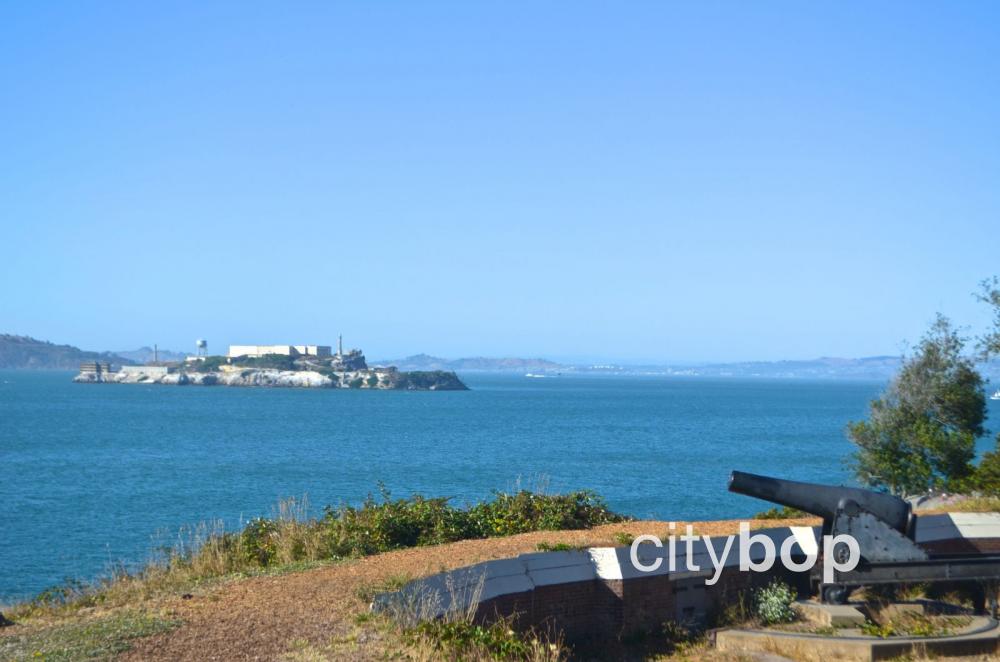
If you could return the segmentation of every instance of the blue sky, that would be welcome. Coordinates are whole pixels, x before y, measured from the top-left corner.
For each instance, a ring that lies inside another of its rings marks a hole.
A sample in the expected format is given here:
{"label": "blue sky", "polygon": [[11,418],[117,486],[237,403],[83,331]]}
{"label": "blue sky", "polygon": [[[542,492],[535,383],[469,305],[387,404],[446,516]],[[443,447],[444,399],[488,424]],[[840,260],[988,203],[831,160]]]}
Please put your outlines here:
{"label": "blue sky", "polygon": [[0,237],[0,329],[101,350],[152,344],[184,350],[204,336],[217,351],[229,342],[334,342],[339,331],[371,356],[392,357],[424,351],[440,355],[522,355],[572,359],[687,361],[857,356],[899,352],[940,310],[975,330],[987,317],[970,295],[981,279],[1000,272],[1000,44],[996,3],[512,3],[52,3],[0,5]]}

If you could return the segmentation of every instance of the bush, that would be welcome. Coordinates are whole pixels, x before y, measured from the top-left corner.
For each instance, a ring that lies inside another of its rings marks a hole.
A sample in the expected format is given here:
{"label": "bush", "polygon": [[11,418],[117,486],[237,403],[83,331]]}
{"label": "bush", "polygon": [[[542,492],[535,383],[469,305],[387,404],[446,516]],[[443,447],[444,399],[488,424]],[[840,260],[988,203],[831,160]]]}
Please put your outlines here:
{"label": "bush", "polygon": [[417,494],[408,499],[393,500],[388,491],[382,488],[380,502],[370,495],[360,507],[344,506],[326,509],[322,524],[327,531],[331,553],[336,556],[368,555],[406,547],[447,543],[465,539],[483,538],[542,530],[582,529],[602,524],[623,521],[623,517],[610,511],[602,499],[587,490],[561,495],[546,495],[523,491],[513,494],[496,492],[493,501],[480,503],[467,509],[454,508],[447,498],[425,498]]}
{"label": "bush", "polygon": [[780,580],[774,580],[768,586],[761,589],[757,593],[755,603],[756,616],[766,625],[793,622],[797,616],[791,605],[797,597],[795,590]]}
{"label": "bush", "polygon": [[809,517],[813,517],[812,515],[800,510],[786,506],[779,507],[774,507],[755,515],[753,519],[760,520],[771,520],[794,519]]}
{"label": "bush", "polygon": [[501,620],[489,625],[480,625],[461,620],[457,621],[432,620],[422,622],[407,633],[412,642],[426,642],[435,652],[435,657],[451,660],[480,660],[489,659],[510,661],[560,660],[565,658],[566,652],[559,641],[551,642],[530,633],[524,635],[514,630],[509,622]]}
{"label": "bush", "polygon": [[248,523],[242,533],[242,545],[245,552],[246,560],[253,564],[265,567],[269,565],[274,558],[276,550],[275,538],[279,535],[278,522],[262,518],[256,518]]}
{"label": "bush", "polygon": [[481,537],[469,520],[467,512],[451,507],[447,498],[427,498],[417,495],[409,499],[392,500],[388,491],[382,489],[383,502],[377,502],[370,494],[360,508],[345,505],[335,509],[328,507],[321,524],[327,531],[331,553],[336,556],[363,556],[406,547],[446,543],[468,538]]}
{"label": "bush", "polygon": [[206,356],[203,360],[190,363],[183,364],[184,372],[218,372],[221,366],[227,364],[227,358],[223,356]]}
{"label": "bush", "polygon": [[514,494],[497,492],[493,501],[479,504],[472,508],[470,514],[481,533],[481,537],[502,536],[540,530],[582,529],[597,525],[624,521],[622,517],[609,511],[604,501],[590,491],[578,491],[563,495],[543,495],[523,490]]}

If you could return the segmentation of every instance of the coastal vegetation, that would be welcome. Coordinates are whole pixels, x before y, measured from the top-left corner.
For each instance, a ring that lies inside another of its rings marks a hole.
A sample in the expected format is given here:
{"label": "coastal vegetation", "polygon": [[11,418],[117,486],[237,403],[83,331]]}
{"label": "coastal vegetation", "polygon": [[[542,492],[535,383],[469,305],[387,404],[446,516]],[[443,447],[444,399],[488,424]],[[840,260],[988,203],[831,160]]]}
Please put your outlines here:
{"label": "coastal vegetation", "polygon": [[857,476],[864,485],[886,487],[891,493],[903,496],[925,493],[934,489],[960,490],[972,475],[976,438],[984,433],[986,405],[982,379],[970,358],[964,355],[965,341],[944,316],[940,315],[884,393],[871,403],[869,420],[849,424],[849,436],[859,449],[855,456]]}
{"label": "coastal vegetation", "polygon": [[[609,510],[602,498],[585,490],[552,495],[526,490],[496,493],[492,499],[460,507],[447,498],[394,498],[383,488],[377,497],[370,494],[361,504],[325,508],[320,517],[310,517],[305,500],[282,500],[270,518],[256,518],[237,531],[225,531],[220,524],[202,525],[184,533],[179,542],[137,571],[120,570],[91,585],[72,581],[44,592],[36,598],[3,610],[7,617],[23,626],[17,632],[0,638],[0,659],[73,659],[109,658],[129,648],[132,640],[168,631],[182,624],[174,608],[163,607],[172,600],[189,598],[248,577],[297,573],[396,550],[465,540],[501,537],[530,531],[584,529],[627,519]],[[425,653],[428,659],[501,659],[560,660],[565,651],[558,641],[519,632],[501,625],[480,627],[469,620],[403,627],[383,620],[379,625],[397,645]],[[362,595],[366,605],[377,591],[393,590],[412,577],[397,573]],[[302,659],[317,659],[307,650]]]}
{"label": "coastal vegetation", "polygon": [[966,493],[1000,495],[1000,435],[998,439],[998,450],[985,454],[978,466],[974,464],[976,440],[987,432],[984,425],[987,415],[984,379],[977,369],[976,360],[988,360],[1000,353],[1000,289],[996,278],[982,283],[978,298],[993,308],[993,327],[977,341],[976,354],[968,351],[969,339],[961,335],[948,319],[940,313],[883,394],[871,402],[868,420],[849,423],[848,435],[858,449],[853,457],[855,473],[861,483],[870,487],[880,487],[903,497],[941,490]]}
{"label": "coastal vegetation", "polygon": [[494,493],[494,499],[462,507],[451,505],[449,497],[427,498],[420,495],[395,499],[383,488],[378,499],[370,494],[360,506],[344,505],[325,508],[320,518],[309,517],[307,503],[291,499],[282,501],[271,518],[255,518],[238,531],[225,531],[220,524],[202,525],[187,533],[184,541],[167,549],[140,570],[130,572],[122,569],[90,586],[73,582],[47,591],[6,613],[13,619],[39,615],[65,613],[94,606],[122,606],[138,603],[158,593],[183,590],[221,577],[267,573],[273,569],[301,569],[323,563],[366,556],[404,548],[504,536],[534,531],[583,529],[628,519],[609,510],[603,499],[589,491],[576,491],[563,494],[544,494],[526,490]]}

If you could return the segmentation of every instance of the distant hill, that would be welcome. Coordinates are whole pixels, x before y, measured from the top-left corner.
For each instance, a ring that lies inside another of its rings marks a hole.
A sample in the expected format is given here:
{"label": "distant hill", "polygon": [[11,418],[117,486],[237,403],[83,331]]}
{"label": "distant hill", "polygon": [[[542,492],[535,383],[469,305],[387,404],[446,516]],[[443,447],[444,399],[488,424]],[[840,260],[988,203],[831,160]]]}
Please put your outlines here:
{"label": "distant hill", "polygon": [[[118,351],[114,353],[119,356],[139,364],[151,363],[154,359],[154,349],[148,346],[144,346],[135,350]],[[182,361],[186,358],[187,354],[163,349],[158,349],[156,353],[158,360],[167,362]]]}
{"label": "distant hill", "polygon": [[689,376],[797,378],[888,379],[898,371],[902,359],[897,356],[881,356],[857,358],[824,357],[808,360],[763,361],[689,365],[650,364],[646,365],[604,363],[593,365],[567,365],[540,358],[492,358],[480,357],[449,359],[422,354],[401,359],[377,362],[386,365],[395,365],[402,370],[433,370],[498,372],[608,374],[683,375]]}
{"label": "distant hill", "polygon": [[438,370],[471,372],[475,371],[502,372],[557,372],[563,370],[565,366],[545,359],[537,358],[533,359],[515,358],[496,358],[476,357],[453,359],[448,359],[421,354],[400,359],[372,362],[383,365],[393,365],[404,371],[419,371]]}
{"label": "distant hill", "polygon": [[828,378],[851,379],[871,379],[888,380],[899,370],[902,360],[900,356],[875,356],[873,357],[849,358],[823,357],[809,360],[762,361],[709,364],[699,366],[677,367],[669,369],[672,374],[688,374],[706,376],[766,377],[779,378]]}
{"label": "distant hill", "polygon": [[77,370],[81,362],[98,360],[110,362],[117,365],[133,363],[110,352],[99,352],[85,351],[71,345],[59,345],[25,336],[0,334],[0,369],[44,369]]}

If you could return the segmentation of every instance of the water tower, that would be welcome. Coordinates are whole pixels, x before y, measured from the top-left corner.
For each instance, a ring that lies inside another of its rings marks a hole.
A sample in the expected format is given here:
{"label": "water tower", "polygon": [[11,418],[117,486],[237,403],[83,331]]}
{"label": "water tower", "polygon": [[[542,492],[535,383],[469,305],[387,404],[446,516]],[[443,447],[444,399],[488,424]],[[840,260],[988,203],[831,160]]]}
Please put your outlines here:
{"label": "water tower", "polygon": [[196,339],[196,349],[197,347],[196,355],[202,357],[206,356],[207,352],[207,341],[203,339]]}

